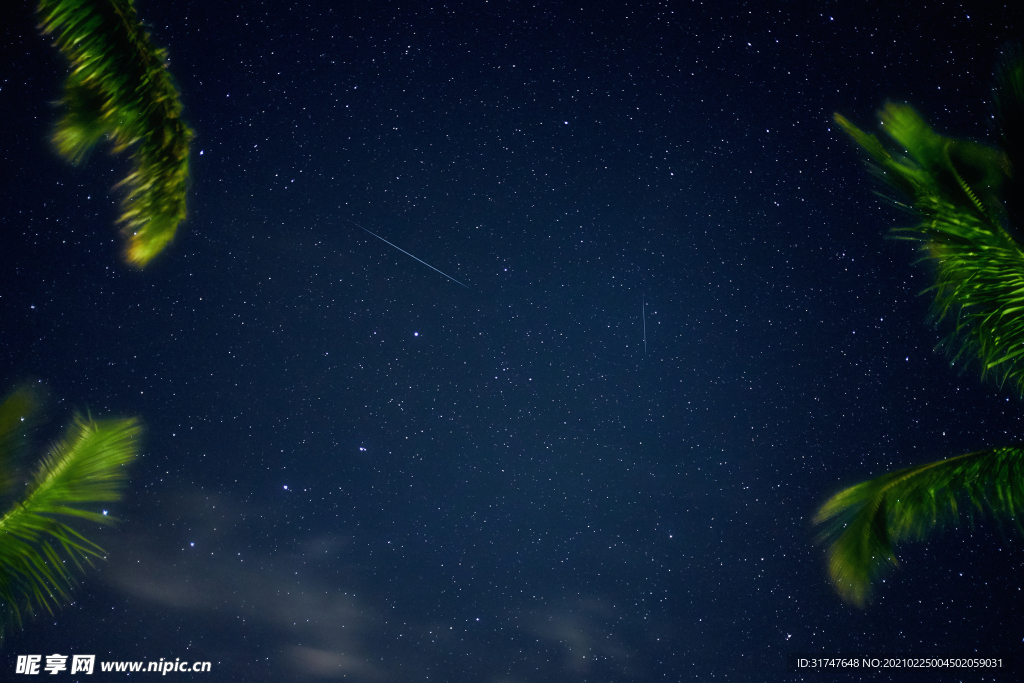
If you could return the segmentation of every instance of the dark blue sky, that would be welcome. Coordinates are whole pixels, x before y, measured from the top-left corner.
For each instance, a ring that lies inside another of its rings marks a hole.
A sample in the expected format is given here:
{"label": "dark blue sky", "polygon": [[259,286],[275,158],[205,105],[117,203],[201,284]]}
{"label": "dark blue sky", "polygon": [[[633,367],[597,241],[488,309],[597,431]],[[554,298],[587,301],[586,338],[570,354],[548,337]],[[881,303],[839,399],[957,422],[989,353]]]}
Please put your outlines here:
{"label": "dark blue sky", "polygon": [[[965,653],[1020,652],[1024,634],[1019,576],[1024,560],[1017,531],[983,523],[899,548],[901,561],[864,612],[842,604],[829,587],[810,516],[839,487],[903,466],[1021,439],[1020,403],[932,350],[944,334],[927,321],[928,268],[914,265],[913,245],[883,239],[888,228],[911,221],[878,197],[857,153],[830,123],[834,110],[867,127],[886,98],[911,102],[943,133],[993,141],[988,100],[999,49],[1023,27],[1020,9],[892,2],[870,8],[850,3],[163,3],[139,1],[137,9],[170,60],[195,136],[188,221],[167,253],[141,274],[123,267],[114,219],[126,162],[99,149],[84,168],[69,168],[46,143],[66,69],[26,7],[3,10],[0,115],[4,121],[0,322],[2,381],[43,380],[52,394],[49,433],[66,423],[74,407],[144,419],[147,443],[113,529],[96,532],[110,559],[87,574],[73,604],[6,640],[1,666],[12,672],[15,654],[86,653],[108,660],[183,658],[213,661],[213,681],[463,681],[836,680],[785,673],[786,652]],[[461,287],[358,229],[369,229],[463,283]],[[858,673],[851,680],[912,680]]]}

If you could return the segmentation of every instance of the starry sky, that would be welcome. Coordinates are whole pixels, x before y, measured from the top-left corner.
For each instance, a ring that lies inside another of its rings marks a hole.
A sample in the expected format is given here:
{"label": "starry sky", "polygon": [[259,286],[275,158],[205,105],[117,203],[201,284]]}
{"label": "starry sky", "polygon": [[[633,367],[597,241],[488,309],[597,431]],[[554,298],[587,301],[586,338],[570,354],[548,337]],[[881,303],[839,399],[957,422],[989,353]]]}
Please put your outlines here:
{"label": "starry sky", "polygon": [[[976,10],[954,3],[640,2],[138,2],[140,17],[168,54],[194,138],[189,217],[170,249],[142,273],[123,266],[115,222],[126,160],[98,149],[81,169],[64,164],[47,143],[67,66],[37,29],[31,6],[2,9],[0,363],[5,385],[41,380],[51,398],[40,439],[57,434],[75,410],[143,418],[147,437],[113,528],[89,532],[110,552],[108,560],[86,574],[72,604],[6,639],[0,665],[13,672],[15,654],[90,653],[107,660],[209,659],[217,681],[617,682],[666,680],[845,680],[786,672],[786,653],[1015,653],[1023,648],[1020,534],[985,522],[897,548],[901,562],[865,611],[844,605],[830,588],[810,517],[829,494],[884,471],[1021,439],[1021,402],[933,350],[945,331],[928,320],[928,268],[915,263],[913,244],[885,239],[887,229],[913,220],[878,195],[858,153],[830,121],[835,110],[867,128],[885,99],[912,102],[941,133],[993,142],[989,94],[1001,47],[1022,34],[1022,10],[997,2]],[[917,680],[858,672],[848,680]]]}

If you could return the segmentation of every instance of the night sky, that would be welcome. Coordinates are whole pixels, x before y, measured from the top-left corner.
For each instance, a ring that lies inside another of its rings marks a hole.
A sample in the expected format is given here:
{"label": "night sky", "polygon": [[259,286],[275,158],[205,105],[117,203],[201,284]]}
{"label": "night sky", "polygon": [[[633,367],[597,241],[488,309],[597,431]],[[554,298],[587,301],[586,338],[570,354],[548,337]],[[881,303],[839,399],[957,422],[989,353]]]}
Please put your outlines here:
{"label": "night sky", "polygon": [[[835,110],[868,129],[885,99],[911,102],[943,134],[994,142],[990,104],[993,70],[1007,41],[1022,37],[1024,10],[995,2],[978,11],[953,3],[850,3],[154,2],[138,0],[136,9],[169,58],[194,138],[188,219],[170,248],[142,273],[124,266],[115,222],[127,160],[100,148],[81,169],[65,164],[48,146],[67,65],[37,29],[31,2],[1,10],[0,373],[4,392],[21,381],[42,382],[51,397],[39,443],[58,433],[75,409],[143,419],[147,435],[123,500],[110,508],[122,524],[86,532],[108,549],[109,559],[86,573],[71,605],[35,620],[3,643],[0,679],[12,679],[16,654],[94,654],[102,660],[208,659],[212,674],[168,674],[168,680],[509,683],[716,680],[1015,680],[1014,675],[787,674],[786,653],[1020,653],[1024,648],[1024,551],[1018,531],[984,521],[897,548],[902,567],[889,574],[866,611],[845,605],[831,589],[811,516],[838,489],[890,470],[1024,438],[1021,402],[934,349],[947,331],[928,319],[929,272],[910,243],[884,239],[889,228],[914,221],[878,195],[859,154],[830,121]],[[123,675],[63,675],[52,680],[129,680]],[[364,232],[376,233],[459,283]]]}

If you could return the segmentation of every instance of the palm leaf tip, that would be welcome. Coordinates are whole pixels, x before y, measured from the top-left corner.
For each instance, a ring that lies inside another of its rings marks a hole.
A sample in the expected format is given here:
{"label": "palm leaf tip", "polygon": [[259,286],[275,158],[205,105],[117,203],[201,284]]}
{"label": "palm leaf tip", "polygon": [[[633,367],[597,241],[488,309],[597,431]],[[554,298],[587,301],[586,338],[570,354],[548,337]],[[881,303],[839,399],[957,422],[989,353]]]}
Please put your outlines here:
{"label": "palm leaf tip", "polygon": [[829,544],[827,555],[829,579],[842,599],[863,608],[871,601],[873,581],[890,567],[899,565],[893,552],[888,528],[886,500],[868,482],[844,490],[827,501],[814,517],[814,523],[826,526],[818,541]]}
{"label": "palm leaf tip", "polygon": [[841,491],[826,502],[815,515],[814,522],[826,526],[819,540],[826,543],[830,580],[844,600],[863,607],[870,601],[873,582],[890,567],[897,565],[893,544],[906,539],[924,539],[937,527],[957,525],[981,512],[1015,524],[1024,510],[1024,446],[1008,446],[984,450],[891,472]]}
{"label": "palm leaf tip", "polygon": [[72,505],[114,501],[120,499],[120,492],[127,475],[125,468],[137,456],[141,424],[136,418],[98,421],[76,415],[64,436],[52,446],[48,454],[41,460],[35,476],[35,487],[26,500],[25,507],[33,506],[44,514],[62,514],[81,515]]}

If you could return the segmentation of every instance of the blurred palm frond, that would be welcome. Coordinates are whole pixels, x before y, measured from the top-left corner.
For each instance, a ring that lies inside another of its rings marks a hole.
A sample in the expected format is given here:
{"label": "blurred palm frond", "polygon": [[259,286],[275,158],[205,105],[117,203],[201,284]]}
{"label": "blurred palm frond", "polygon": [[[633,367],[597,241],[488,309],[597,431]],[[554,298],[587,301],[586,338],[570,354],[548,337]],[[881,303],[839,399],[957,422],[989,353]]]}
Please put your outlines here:
{"label": "blurred palm frond", "polygon": [[52,137],[57,151],[72,163],[81,163],[98,142],[110,138],[115,154],[129,149],[134,168],[118,185],[125,188],[120,219],[127,242],[125,261],[136,267],[145,267],[173,238],[178,226],[186,215],[186,197],[189,174],[189,147],[193,133],[181,118],[182,104],[168,72],[166,50],[155,48],[137,18],[132,0],[40,0],[38,8],[42,32],[55,37],[55,44],[70,62],[70,73],[66,81],[62,101],[64,112]]}

